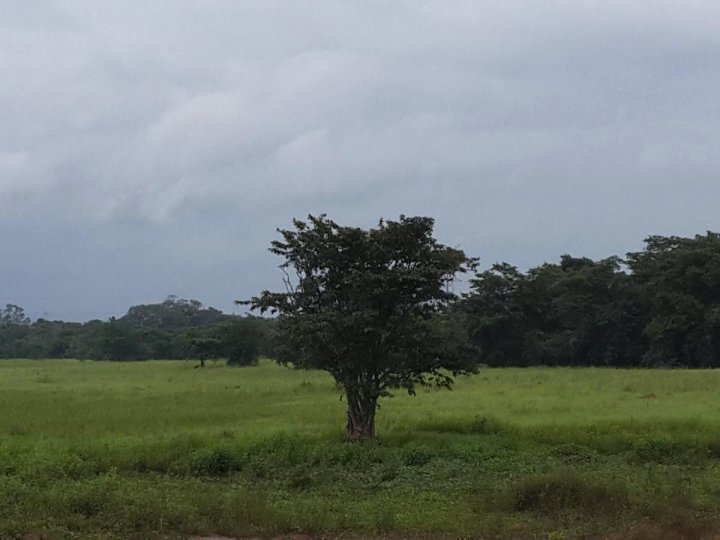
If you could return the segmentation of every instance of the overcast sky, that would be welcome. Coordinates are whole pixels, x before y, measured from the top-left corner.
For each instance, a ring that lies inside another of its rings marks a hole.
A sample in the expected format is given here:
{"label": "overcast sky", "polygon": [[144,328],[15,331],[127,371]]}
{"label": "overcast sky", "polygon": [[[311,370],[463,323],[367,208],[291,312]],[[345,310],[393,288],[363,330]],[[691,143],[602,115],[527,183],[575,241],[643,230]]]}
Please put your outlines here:
{"label": "overcast sky", "polygon": [[373,226],[380,217],[397,218],[399,214],[434,216],[437,238],[489,263],[504,260],[527,268],[569,253],[597,258],[639,249],[648,234],[690,235],[720,228],[720,3],[715,0],[564,0],[252,1],[230,0],[0,0],[0,302],[22,305],[32,317],[85,320],[123,314],[131,304],[158,302],[171,293],[232,312],[233,301],[282,284],[277,259],[266,251],[277,227],[289,227],[292,218],[322,212],[344,224]]}

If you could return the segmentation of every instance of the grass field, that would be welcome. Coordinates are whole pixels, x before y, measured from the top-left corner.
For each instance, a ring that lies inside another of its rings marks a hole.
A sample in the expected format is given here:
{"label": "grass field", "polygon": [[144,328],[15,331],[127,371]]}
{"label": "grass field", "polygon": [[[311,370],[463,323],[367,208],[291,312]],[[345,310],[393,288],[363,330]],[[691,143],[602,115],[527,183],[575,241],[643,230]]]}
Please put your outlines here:
{"label": "grass field", "polygon": [[454,391],[420,391],[415,398],[400,394],[381,403],[377,444],[343,444],[344,404],[327,374],[294,371],[266,362],[255,368],[230,368],[219,364],[200,370],[191,362],[118,363],[0,360],[0,538],[46,537],[53,538],[168,538],[215,534],[246,538],[300,533],[321,537],[573,538],[580,537],[643,538],[696,538],[720,532],[720,371],[567,369],[488,369],[471,378],[459,378]]}

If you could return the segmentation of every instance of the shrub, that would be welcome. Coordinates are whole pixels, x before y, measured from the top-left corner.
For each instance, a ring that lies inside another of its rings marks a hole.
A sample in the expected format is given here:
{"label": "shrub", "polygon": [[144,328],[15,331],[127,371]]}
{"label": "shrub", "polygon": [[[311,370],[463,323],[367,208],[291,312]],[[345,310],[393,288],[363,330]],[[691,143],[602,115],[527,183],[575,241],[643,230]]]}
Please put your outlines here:
{"label": "shrub", "polygon": [[589,463],[595,461],[597,458],[597,454],[591,449],[585,446],[574,444],[563,444],[552,448],[552,454],[567,463]]}
{"label": "shrub", "polygon": [[625,489],[621,486],[612,486],[590,481],[570,472],[560,472],[526,478],[514,486],[511,491],[512,506],[514,510],[522,512],[534,512],[551,516],[571,512],[602,512],[609,513],[619,510],[627,503],[627,495]]}
{"label": "shrub", "polygon": [[191,458],[190,468],[192,473],[196,476],[226,476],[233,471],[239,470],[239,464],[233,455],[224,450],[216,449],[209,451],[201,451],[194,454]]}
{"label": "shrub", "polygon": [[682,458],[687,456],[687,449],[684,449],[680,442],[667,437],[668,438],[662,438],[642,440],[635,446],[633,454],[636,460],[643,462],[650,462],[665,463],[674,462]]}
{"label": "shrub", "polygon": [[410,449],[406,452],[404,461],[407,466],[417,467],[424,466],[432,460],[437,457],[437,453],[427,448],[421,447],[415,447]]}

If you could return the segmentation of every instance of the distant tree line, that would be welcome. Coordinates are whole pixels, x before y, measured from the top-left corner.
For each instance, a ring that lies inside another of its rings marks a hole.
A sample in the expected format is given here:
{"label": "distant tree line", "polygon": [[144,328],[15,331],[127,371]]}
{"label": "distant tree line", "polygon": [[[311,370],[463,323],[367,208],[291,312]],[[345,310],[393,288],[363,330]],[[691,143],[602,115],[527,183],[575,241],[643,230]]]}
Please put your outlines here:
{"label": "distant tree line", "polygon": [[171,296],[161,303],[132,306],[125,316],[104,321],[95,320],[84,323],[42,320],[32,322],[21,307],[10,304],[0,309],[0,358],[68,358],[129,361],[152,359],[181,359],[185,358],[224,359],[233,364],[254,364],[260,356],[273,354],[274,321],[257,317],[228,315],[211,307],[205,307],[196,300],[186,300]]}
{"label": "distant tree line", "polygon": [[[466,336],[478,364],[497,366],[558,365],[571,366],[660,367],[720,367],[720,234],[711,232],[692,238],[653,236],[646,239],[644,250],[599,260],[563,255],[558,263],[542,265],[523,271],[507,263],[499,263],[483,271],[476,271],[467,293],[436,317],[436,324],[454,327],[454,341]],[[202,305],[197,301],[170,297],[162,303],[134,306],[121,318],[83,323],[72,323],[39,319],[33,323],[19,306],[9,305],[0,310],[0,358],[79,358],[117,360],[188,358],[227,358],[231,363],[252,364],[260,355],[277,356],[276,320],[249,316],[232,316]]]}
{"label": "distant tree line", "polygon": [[468,330],[481,362],[494,366],[565,365],[676,367],[720,367],[720,234],[710,232],[691,238],[654,236],[647,238],[642,251],[596,261],[564,255],[558,264],[544,264],[524,272],[507,263],[496,264],[487,270],[476,274],[471,283],[471,292],[455,305],[454,315]]}

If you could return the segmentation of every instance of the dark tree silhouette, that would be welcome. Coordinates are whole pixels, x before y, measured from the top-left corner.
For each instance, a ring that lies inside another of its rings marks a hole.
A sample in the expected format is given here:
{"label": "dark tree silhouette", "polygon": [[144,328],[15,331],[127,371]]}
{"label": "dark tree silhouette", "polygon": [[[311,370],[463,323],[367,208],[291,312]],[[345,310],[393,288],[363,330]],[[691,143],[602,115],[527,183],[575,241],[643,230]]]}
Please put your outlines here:
{"label": "dark tree silhouette", "polygon": [[471,269],[476,263],[459,250],[438,243],[433,236],[434,221],[430,218],[401,216],[398,221],[380,221],[377,228],[367,230],[341,226],[323,215],[309,217],[307,222],[294,220],[292,230],[279,230],[282,239],[273,242],[270,251],[285,258],[281,267],[285,273],[286,292],[265,292],[247,302],[254,308],[279,314],[279,361],[300,368],[321,369],[329,372],[343,389],[347,400],[347,439],[361,440],[375,437],[375,421],[378,399],[394,389],[404,389],[412,394],[417,385],[452,386],[452,375],[472,371],[471,357],[455,334],[458,328],[440,315],[457,296],[448,288],[456,273]]}

